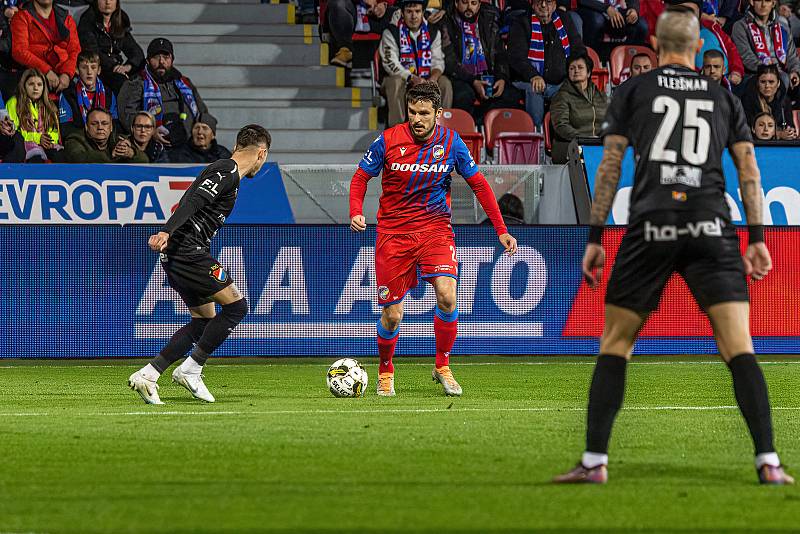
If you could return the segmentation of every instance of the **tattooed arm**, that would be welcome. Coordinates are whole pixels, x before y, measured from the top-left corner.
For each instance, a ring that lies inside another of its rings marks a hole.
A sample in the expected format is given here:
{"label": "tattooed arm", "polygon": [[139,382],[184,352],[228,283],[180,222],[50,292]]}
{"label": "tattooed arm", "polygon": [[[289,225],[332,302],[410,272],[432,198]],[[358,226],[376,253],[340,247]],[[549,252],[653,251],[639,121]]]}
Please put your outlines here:
{"label": "tattooed arm", "polygon": [[604,137],[604,148],[603,157],[595,177],[595,193],[590,216],[590,233],[582,264],[582,270],[587,283],[592,287],[597,287],[602,278],[605,259],[605,253],[601,243],[603,229],[613,203],[621,173],[622,160],[628,144],[628,139],[622,135],[609,134]]}
{"label": "tattooed arm", "polygon": [[766,276],[772,267],[770,254],[764,242],[763,211],[763,199],[760,180],[760,173],[756,161],[753,143],[744,141],[733,144],[730,148],[730,152],[736,165],[739,178],[740,189],[749,231],[749,244],[743,258],[746,272],[758,281]]}
{"label": "tattooed arm", "polygon": [[615,196],[621,173],[622,160],[628,144],[628,139],[619,135],[607,135],[604,139],[604,150],[602,159],[595,178],[595,193],[591,210],[590,225],[601,227],[605,224]]}
{"label": "tattooed arm", "polygon": [[752,226],[763,225],[763,199],[761,190],[760,173],[756,161],[753,143],[747,142],[740,142],[733,145],[730,151],[738,172],[741,195],[748,225]]}

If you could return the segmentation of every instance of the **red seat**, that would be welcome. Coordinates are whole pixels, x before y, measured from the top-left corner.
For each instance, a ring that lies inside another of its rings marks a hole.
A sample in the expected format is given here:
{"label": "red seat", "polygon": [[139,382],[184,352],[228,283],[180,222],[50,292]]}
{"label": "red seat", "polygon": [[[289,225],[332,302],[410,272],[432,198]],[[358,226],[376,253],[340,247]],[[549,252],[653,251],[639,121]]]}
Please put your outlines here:
{"label": "red seat", "polygon": [[603,67],[602,68],[600,59],[596,51],[587,45],[586,49],[589,57],[592,61],[594,65],[591,78],[593,82],[601,92],[604,92],[609,79],[609,70]]}
{"label": "red seat", "polygon": [[481,162],[481,156],[484,140],[483,134],[477,131],[474,121],[471,115],[465,111],[460,109],[444,109],[442,115],[437,121],[438,124],[454,130],[459,134],[467,146],[473,158],[477,162]]}
{"label": "red seat", "polygon": [[611,81],[614,86],[618,86],[628,78],[623,78],[624,69],[630,69],[631,61],[634,56],[643,53],[649,55],[654,67],[658,66],[658,60],[654,51],[648,47],[631,45],[621,45],[614,48],[611,53],[610,58]]}
{"label": "red seat", "polygon": [[551,116],[549,111],[545,114],[543,123],[544,139],[545,147],[546,151],[550,151],[552,147],[551,128],[550,120]]}
{"label": "red seat", "polygon": [[501,108],[488,111],[484,118],[484,129],[487,146],[493,150],[493,161],[498,164],[538,164],[540,160],[540,145],[543,139],[542,134],[534,132],[534,125],[530,116],[523,110]]}

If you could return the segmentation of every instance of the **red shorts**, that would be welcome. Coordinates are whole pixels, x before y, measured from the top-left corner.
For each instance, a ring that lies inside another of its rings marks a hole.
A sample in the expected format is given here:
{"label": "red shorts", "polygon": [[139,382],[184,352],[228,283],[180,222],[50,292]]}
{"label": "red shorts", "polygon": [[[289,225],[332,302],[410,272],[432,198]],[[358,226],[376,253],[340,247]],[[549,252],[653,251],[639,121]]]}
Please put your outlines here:
{"label": "red shorts", "polygon": [[375,251],[376,280],[378,288],[378,303],[382,306],[398,303],[403,299],[406,293],[418,285],[418,268],[419,277],[426,281],[439,276],[458,277],[458,265],[454,237],[452,233],[439,230],[434,232],[425,232],[406,234],[378,234]]}

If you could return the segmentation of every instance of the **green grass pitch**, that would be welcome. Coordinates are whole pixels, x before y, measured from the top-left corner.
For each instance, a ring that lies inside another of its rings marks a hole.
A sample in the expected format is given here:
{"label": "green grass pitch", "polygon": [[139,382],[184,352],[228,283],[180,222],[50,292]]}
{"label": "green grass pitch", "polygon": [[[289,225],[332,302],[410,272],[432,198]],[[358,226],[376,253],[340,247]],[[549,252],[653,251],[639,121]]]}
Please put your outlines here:
{"label": "green grass pitch", "polygon": [[[548,479],[574,465],[582,450],[586,398],[593,362],[592,358],[461,358],[455,358],[452,366],[466,393],[461,399],[447,399],[430,379],[432,359],[398,358],[396,373],[397,398],[386,399],[375,396],[376,361],[365,360],[371,381],[365,399],[335,399],[324,386],[325,370],[334,358],[307,360],[212,360],[204,373],[217,404],[202,404],[163,377],[161,394],[166,406],[146,406],[124,384],[141,361],[39,362],[0,361],[0,532],[278,532],[461,533],[515,532],[647,532],[800,531],[800,487],[760,487],[756,481],[750,439],[735,404],[727,368],[712,358],[638,358],[629,368],[627,396],[612,438],[608,486],[553,486]],[[800,475],[800,359],[762,358],[772,398],[778,450],[792,474]]]}

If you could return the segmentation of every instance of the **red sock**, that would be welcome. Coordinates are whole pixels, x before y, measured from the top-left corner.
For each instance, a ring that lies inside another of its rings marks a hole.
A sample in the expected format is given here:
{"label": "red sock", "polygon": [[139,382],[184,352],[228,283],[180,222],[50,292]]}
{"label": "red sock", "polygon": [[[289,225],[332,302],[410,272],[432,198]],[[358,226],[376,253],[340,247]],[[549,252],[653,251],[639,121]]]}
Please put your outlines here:
{"label": "red sock", "polygon": [[449,365],[449,357],[455,342],[457,335],[457,319],[458,315],[457,310],[449,314],[442,312],[437,308],[434,320],[434,328],[436,347],[436,357],[435,364],[437,368]]}
{"label": "red sock", "polygon": [[377,340],[379,359],[379,374],[386,373],[394,373],[394,368],[392,360],[397,342],[399,338],[399,332],[396,330],[392,332],[385,329],[379,321],[377,327],[378,331]]}

